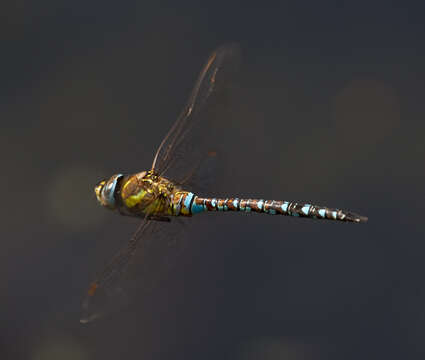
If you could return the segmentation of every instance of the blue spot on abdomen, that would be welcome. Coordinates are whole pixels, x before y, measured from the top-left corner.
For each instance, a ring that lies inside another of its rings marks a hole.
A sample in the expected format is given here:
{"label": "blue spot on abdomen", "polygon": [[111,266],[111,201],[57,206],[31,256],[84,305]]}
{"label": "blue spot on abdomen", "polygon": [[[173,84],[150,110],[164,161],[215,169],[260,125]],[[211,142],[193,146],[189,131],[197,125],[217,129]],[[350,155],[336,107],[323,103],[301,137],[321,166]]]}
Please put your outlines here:
{"label": "blue spot on abdomen", "polygon": [[288,208],[289,204],[290,203],[285,201],[281,206],[282,211],[285,213],[287,213]]}
{"label": "blue spot on abdomen", "polygon": [[306,214],[304,215],[308,216],[311,206],[312,205],[306,204],[302,207],[301,212],[302,210],[303,214]]}

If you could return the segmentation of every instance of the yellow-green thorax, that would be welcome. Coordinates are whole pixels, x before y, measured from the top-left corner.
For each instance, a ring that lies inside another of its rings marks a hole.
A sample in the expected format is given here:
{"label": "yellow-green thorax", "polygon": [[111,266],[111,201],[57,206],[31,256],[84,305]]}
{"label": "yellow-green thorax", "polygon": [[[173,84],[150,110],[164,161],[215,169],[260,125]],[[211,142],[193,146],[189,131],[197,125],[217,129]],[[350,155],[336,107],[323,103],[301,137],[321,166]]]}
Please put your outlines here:
{"label": "yellow-green thorax", "polygon": [[176,215],[173,210],[173,202],[177,194],[181,192],[180,188],[166,178],[158,176],[151,172],[144,171],[130,176],[124,177],[122,185],[119,194],[120,200],[123,208],[131,214],[138,215],[142,215],[147,214],[152,215],[165,216]]}

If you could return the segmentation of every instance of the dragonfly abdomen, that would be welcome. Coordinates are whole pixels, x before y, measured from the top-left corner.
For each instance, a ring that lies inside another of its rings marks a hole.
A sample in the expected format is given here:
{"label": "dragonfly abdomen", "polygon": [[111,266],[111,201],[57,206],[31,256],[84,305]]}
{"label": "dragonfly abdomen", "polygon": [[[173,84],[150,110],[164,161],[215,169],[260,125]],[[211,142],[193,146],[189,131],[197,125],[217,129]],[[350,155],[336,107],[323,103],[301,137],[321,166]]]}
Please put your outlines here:
{"label": "dragonfly abdomen", "polygon": [[188,216],[207,211],[231,211],[252,212],[263,213],[271,215],[281,215],[343,221],[354,222],[366,222],[368,218],[348,211],[309,204],[284,201],[256,199],[223,198],[205,198],[199,197],[191,193],[185,193],[180,202],[180,206],[181,212],[177,215],[184,215]]}

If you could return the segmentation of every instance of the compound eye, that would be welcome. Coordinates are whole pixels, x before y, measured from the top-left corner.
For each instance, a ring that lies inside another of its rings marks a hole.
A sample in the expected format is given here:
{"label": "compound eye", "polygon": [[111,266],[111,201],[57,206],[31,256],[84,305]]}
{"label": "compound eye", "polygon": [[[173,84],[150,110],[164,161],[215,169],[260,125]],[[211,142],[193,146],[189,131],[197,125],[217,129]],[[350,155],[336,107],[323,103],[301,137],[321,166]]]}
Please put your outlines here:
{"label": "compound eye", "polygon": [[102,201],[104,205],[112,209],[116,208],[115,193],[115,189],[116,191],[118,180],[122,177],[121,173],[116,175],[112,176],[104,186],[102,190],[102,197],[103,201]]}
{"label": "compound eye", "polygon": [[113,194],[114,193],[115,183],[112,181],[108,181],[104,187],[102,191],[103,198],[105,202],[105,206],[106,205],[110,207],[114,207],[115,201]]}

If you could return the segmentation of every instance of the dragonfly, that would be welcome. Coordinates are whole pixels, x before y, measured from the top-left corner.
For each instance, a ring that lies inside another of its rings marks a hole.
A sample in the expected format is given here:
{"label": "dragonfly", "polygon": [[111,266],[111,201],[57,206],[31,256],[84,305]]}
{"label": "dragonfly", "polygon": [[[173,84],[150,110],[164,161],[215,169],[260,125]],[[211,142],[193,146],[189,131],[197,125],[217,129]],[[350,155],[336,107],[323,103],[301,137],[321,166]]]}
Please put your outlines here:
{"label": "dragonfly", "polygon": [[[83,304],[83,316],[79,321],[86,323],[101,317],[106,310],[105,301],[97,298],[104,298],[112,305],[117,298],[122,298],[122,291],[118,285],[123,277],[136,253],[144,243],[162,241],[161,234],[170,237],[175,236],[166,232],[167,224],[179,218],[189,218],[200,213],[215,212],[238,212],[267,214],[356,223],[364,223],[368,218],[349,211],[306,203],[290,201],[241,198],[235,196],[223,197],[201,196],[189,187],[205,160],[215,156],[209,149],[207,121],[215,121],[214,106],[220,102],[220,96],[236,66],[240,53],[238,44],[227,44],[218,48],[209,56],[198,77],[185,107],[161,142],[154,155],[151,169],[132,174],[116,174],[105,180],[98,182],[94,189],[97,200],[103,207],[116,211],[121,215],[141,218],[139,226],[125,247],[115,255],[105,268],[89,286]],[[153,232],[155,224],[161,225]]]}

